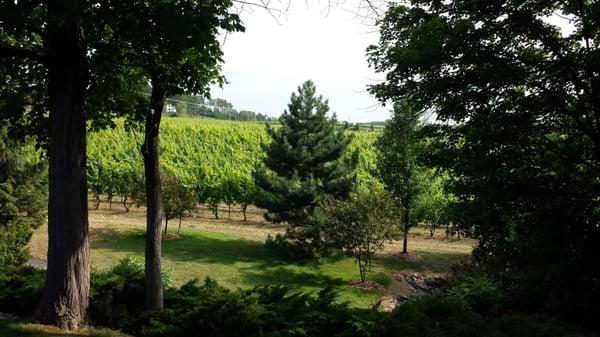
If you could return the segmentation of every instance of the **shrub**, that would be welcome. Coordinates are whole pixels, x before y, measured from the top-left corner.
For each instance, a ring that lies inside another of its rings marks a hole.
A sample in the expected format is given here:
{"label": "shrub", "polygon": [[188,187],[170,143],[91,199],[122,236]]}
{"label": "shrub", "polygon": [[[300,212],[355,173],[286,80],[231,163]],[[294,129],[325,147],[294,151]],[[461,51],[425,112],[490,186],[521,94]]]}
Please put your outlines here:
{"label": "shrub", "polygon": [[[141,315],[145,308],[144,273],[144,264],[136,259],[130,257],[120,261],[117,265],[106,271],[102,272],[92,271],[90,294],[90,317],[93,323],[100,325],[128,330],[134,325]],[[162,277],[164,287],[170,287],[171,281],[171,276],[168,272],[163,272]]]}
{"label": "shrub", "polygon": [[29,316],[33,314],[36,306],[40,299],[42,294],[45,277],[45,272],[29,267],[5,268],[0,273],[0,312],[8,313],[13,315],[24,316]]}
{"label": "shrub", "polygon": [[383,316],[375,309],[369,310],[359,310],[349,309],[347,305],[334,303],[335,295],[331,290],[324,290],[316,297],[305,294],[289,294],[286,288],[277,286],[259,287],[249,290],[230,291],[219,286],[212,279],[207,279],[202,286],[195,281],[190,282],[178,289],[167,292],[165,298],[165,311],[146,314],[143,323],[139,328],[142,336],[150,337],[167,336],[173,337],[184,336],[354,336],[371,336],[376,330],[381,328],[380,322]]}
{"label": "shrub", "polygon": [[397,218],[399,211],[394,205],[394,200],[384,191],[373,190],[368,192],[360,190],[347,201],[340,201],[334,200],[318,209],[317,216],[321,225],[321,229],[328,242],[332,242],[334,246],[338,247],[354,257],[357,263],[361,282],[365,282],[367,272],[370,268],[372,256],[377,252],[383,250],[385,244],[392,240],[393,236],[398,230],[398,223]]}

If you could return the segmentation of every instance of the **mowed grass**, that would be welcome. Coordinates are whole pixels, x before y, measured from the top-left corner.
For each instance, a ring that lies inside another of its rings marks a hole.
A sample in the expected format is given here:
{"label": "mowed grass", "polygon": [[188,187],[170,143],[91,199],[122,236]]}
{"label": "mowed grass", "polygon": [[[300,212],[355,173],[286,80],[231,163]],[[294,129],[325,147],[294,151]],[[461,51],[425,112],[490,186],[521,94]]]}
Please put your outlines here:
{"label": "mowed grass", "polygon": [[[219,220],[214,219],[208,210],[201,210],[192,216],[183,219],[180,239],[162,241],[163,267],[172,274],[174,286],[178,286],[192,279],[204,280],[207,276],[215,279],[222,285],[229,288],[249,288],[259,285],[286,285],[294,290],[315,292],[326,287],[332,287],[338,291],[340,300],[350,302],[353,306],[368,307],[378,302],[380,293],[363,291],[352,288],[348,283],[359,279],[358,268],[352,258],[339,257],[304,263],[291,261],[267,248],[264,243],[267,236],[282,232],[282,228],[264,221],[259,210],[250,209],[248,221],[243,221],[240,212],[233,211],[229,220],[227,210],[223,209]],[[120,205],[113,203],[113,209],[108,211],[108,205],[102,202],[99,211],[90,206],[90,238],[92,267],[99,270],[111,267],[121,259],[132,256],[143,261],[144,248],[145,210],[132,208],[130,212],[124,212]],[[421,229],[415,229],[409,241],[409,250],[416,259],[406,259],[397,254],[401,247],[400,242],[392,242],[384,252],[375,257],[368,278],[385,285],[390,282],[393,272],[418,272],[437,275],[447,273],[452,264],[470,253],[474,242],[466,240],[448,240],[438,236],[431,238]],[[47,240],[46,228],[40,228],[34,234],[30,247],[33,257],[45,259]],[[170,234],[176,231],[177,221],[170,221]]]}

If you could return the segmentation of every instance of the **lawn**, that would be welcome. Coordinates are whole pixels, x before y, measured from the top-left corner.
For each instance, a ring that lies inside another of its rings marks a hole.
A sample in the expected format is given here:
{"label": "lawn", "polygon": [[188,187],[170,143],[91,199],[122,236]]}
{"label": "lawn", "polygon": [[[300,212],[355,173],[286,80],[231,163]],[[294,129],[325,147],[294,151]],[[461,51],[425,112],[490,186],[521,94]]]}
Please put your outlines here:
{"label": "lawn", "polygon": [[[339,298],[359,307],[371,306],[379,300],[380,294],[353,289],[348,283],[359,278],[357,266],[351,258],[344,257],[332,258],[317,262],[301,263],[292,262],[264,246],[267,235],[281,232],[282,228],[264,222],[258,210],[250,210],[248,222],[243,222],[239,213],[233,211],[230,220],[224,208],[218,221],[206,210],[201,210],[192,217],[184,218],[180,239],[163,241],[163,266],[172,274],[174,286],[180,285],[191,279],[215,278],[221,285],[231,288],[245,288],[267,284],[282,284],[297,290],[313,292],[328,286],[335,288],[339,293]],[[144,209],[133,208],[127,213],[114,202],[112,210],[108,210],[108,205],[103,203],[98,210],[90,209],[90,236],[92,267],[101,270],[111,266],[121,259],[132,256],[143,261],[145,217]],[[400,247],[400,242],[391,243],[383,253],[375,257],[373,267],[367,278],[386,285],[390,282],[392,272],[418,272],[437,275],[447,273],[452,264],[470,253],[473,242],[464,240],[449,240],[439,236],[430,239],[422,229],[415,229],[409,241],[409,250],[414,254],[410,260],[397,255]],[[46,248],[46,228],[40,228],[34,234],[30,247],[33,257],[44,259]],[[170,232],[174,234],[177,221],[171,221]]]}
{"label": "lawn", "polygon": [[13,321],[9,319],[0,316],[0,336],[5,337],[70,337],[77,336],[100,337],[129,337],[129,336],[118,332],[106,329],[84,328],[77,332],[65,332],[65,331],[52,326]]}

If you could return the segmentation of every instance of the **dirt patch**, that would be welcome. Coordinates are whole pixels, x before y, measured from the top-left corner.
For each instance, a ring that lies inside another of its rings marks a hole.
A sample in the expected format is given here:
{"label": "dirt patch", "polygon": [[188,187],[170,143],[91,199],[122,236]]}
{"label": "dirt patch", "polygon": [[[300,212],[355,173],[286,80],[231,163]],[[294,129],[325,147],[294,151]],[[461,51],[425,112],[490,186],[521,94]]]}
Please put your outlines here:
{"label": "dirt patch", "polygon": [[391,255],[396,259],[401,260],[405,260],[411,262],[418,262],[422,260],[423,259],[421,256],[414,253],[405,253],[407,254],[399,253],[395,253]]}
{"label": "dirt patch", "polygon": [[374,291],[385,292],[386,288],[382,285],[376,282],[367,280],[363,282],[359,281],[354,281],[350,282],[350,286],[357,289],[365,291]]}
{"label": "dirt patch", "polygon": [[162,240],[165,241],[173,241],[181,239],[181,236],[177,235],[179,234],[167,233],[162,235]]}
{"label": "dirt patch", "polygon": [[42,270],[46,270],[47,268],[47,260],[38,258],[31,258],[26,264],[36,269]]}

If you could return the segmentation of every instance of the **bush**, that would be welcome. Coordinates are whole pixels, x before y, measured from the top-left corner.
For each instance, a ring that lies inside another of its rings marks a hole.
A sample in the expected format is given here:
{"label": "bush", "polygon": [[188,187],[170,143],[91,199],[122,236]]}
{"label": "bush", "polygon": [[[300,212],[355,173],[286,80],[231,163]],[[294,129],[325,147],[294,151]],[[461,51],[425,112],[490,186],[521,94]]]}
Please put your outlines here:
{"label": "bush", "polygon": [[22,267],[16,268],[5,268],[0,273],[0,312],[6,313],[19,316],[29,316],[33,314],[37,304],[40,300],[43,289],[45,277],[45,272],[29,267]]}
{"label": "bush", "polygon": [[202,286],[195,281],[190,282],[178,289],[167,292],[165,298],[165,310],[147,314],[139,330],[142,336],[150,337],[167,336],[173,337],[184,336],[354,336],[371,336],[376,330],[381,328],[380,322],[383,316],[375,309],[369,310],[357,310],[349,309],[346,304],[334,304],[335,294],[330,290],[324,290],[316,297],[305,294],[287,294],[287,288],[277,286],[259,287],[249,290],[230,291],[217,285],[215,281],[208,278]]}
{"label": "bush", "polygon": [[[90,300],[90,315],[91,321],[95,324],[128,330],[132,327],[139,318],[145,309],[144,270],[144,264],[136,259],[130,257],[122,260],[116,265],[107,271],[101,272],[93,271],[91,277]],[[171,277],[169,273],[163,272],[162,277],[164,287],[168,288],[171,284]]]}
{"label": "bush", "polygon": [[506,296],[499,285],[487,277],[483,276],[472,278],[467,278],[457,283],[453,288],[449,290],[450,294],[463,300],[468,305],[471,310],[480,315],[487,317],[494,317],[507,312]]}

